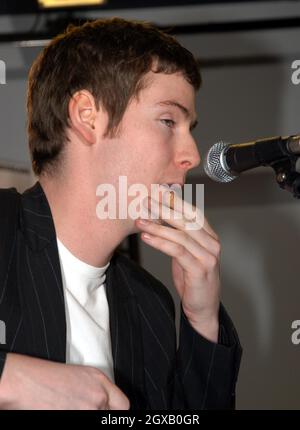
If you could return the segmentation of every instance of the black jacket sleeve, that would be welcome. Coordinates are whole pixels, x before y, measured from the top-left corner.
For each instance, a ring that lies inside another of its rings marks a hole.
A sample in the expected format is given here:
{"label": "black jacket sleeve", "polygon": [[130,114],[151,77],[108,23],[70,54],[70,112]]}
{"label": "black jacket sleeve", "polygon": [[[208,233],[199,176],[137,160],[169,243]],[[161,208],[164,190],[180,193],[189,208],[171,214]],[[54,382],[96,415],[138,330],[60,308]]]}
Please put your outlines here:
{"label": "black jacket sleeve", "polygon": [[1,378],[5,363],[6,359],[6,352],[2,351],[0,351],[0,380],[1,382]]}
{"label": "black jacket sleeve", "polygon": [[[6,287],[7,275],[11,262],[12,248],[14,246],[17,223],[19,200],[20,196],[15,188],[8,189],[0,189],[0,321],[4,318],[4,314],[2,307],[3,291]],[[0,380],[3,372],[6,359],[6,354],[4,346],[0,344]]]}
{"label": "black jacket sleeve", "polygon": [[223,305],[221,304],[219,314],[219,343],[214,343],[206,339],[192,328],[181,307],[180,336],[179,347],[177,353],[177,358],[176,373],[173,390],[173,409],[235,409],[235,389],[240,363],[242,351],[236,330]]}

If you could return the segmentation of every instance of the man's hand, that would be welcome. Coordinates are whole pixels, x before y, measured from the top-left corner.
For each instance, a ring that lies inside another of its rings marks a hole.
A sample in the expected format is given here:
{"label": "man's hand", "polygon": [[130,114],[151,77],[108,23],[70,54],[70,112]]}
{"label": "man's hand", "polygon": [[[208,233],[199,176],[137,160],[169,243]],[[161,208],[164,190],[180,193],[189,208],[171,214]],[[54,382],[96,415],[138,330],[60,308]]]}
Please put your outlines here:
{"label": "man's hand", "polygon": [[[203,336],[212,341],[217,343],[219,326],[218,319],[218,313],[220,301],[220,276],[219,272],[220,256],[220,244],[216,234],[204,218],[204,224],[197,229],[190,230],[186,229],[187,221],[191,222],[190,214],[197,209],[187,203],[176,205],[176,199],[180,198],[176,195],[174,208],[170,210],[170,206],[149,198],[147,206],[156,215],[168,225],[162,225],[152,219],[141,219],[136,221],[137,226],[144,232],[141,237],[146,243],[172,257],[172,271],[174,284],[180,297],[183,310],[193,328]],[[182,206],[182,214],[175,210]]]}
{"label": "man's hand", "polygon": [[62,364],[22,355],[8,353],[0,384],[0,409],[62,409],[113,410],[118,409],[125,410],[129,409],[129,400],[102,372],[92,367]]}

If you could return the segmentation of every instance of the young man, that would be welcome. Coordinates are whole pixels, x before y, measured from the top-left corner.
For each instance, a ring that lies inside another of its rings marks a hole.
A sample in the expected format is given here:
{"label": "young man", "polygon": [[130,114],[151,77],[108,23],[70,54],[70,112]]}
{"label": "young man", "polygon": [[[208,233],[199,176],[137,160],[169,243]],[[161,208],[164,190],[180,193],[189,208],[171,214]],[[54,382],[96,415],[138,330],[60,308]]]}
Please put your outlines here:
{"label": "young man", "polygon": [[[0,263],[0,319],[6,323],[6,345],[1,345],[0,359],[2,374],[0,386],[0,407],[6,409],[180,409],[233,408],[241,350],[236,332],[220,301],[219,255],[220,247],[218,237],[206,221],[200,230],[187,230],[183,221],[164,218],[164,225],[150,219],[146,222],[128,217],[99,220],[96,209],[99,200],[96,191],[99,184],[110,184],[117,189],[120,176],[126,177],[128,184],[144,184],[149,191],[152,184],[184,184],[187,172],[199,164],[200,158],[191,130],[196,124],[195,97],[201,81],[196,62],[192,55],[173,38],[146,24],[114,18],[73,27],[54,39],[43,51],[32,67],[29,78],[28,101],[28,122],[29,144],[33,167],[39,181],[21,196],[11,190],[2,192],[1,203],[3,257]],[[177,352],[173,302],[167,289],[151,275],[115,250],[125,237],[139,231],[143,241],[171,257],[174,285],[181,299],[180,345]]]}

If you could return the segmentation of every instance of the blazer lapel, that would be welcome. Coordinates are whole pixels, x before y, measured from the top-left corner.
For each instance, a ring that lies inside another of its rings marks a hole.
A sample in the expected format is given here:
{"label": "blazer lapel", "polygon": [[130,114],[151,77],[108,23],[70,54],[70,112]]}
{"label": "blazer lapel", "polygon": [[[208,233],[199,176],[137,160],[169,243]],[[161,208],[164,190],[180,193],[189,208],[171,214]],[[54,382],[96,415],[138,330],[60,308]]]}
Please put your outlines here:
{"label": "blazer lapel", "polygon": [[110,314],[110,326],[114,366],[115,384],[126,394],[130,401],[131,409],[146,409],[146,402],[144,392],[144,371],[143,342],[137,306],[136,298],[130,285],[126,270],[120,262],[116,252],[107,271],[106,282],[106,288]]}
{"label": "blazer lapel", "polygon": [[[22,265],[26,267],[29,275],[28,281],[32,286],[36,300],[38,304],[37,315],[42,315],[42,323],[40,326],[40,330],[35,339],[35,348],[40,355],[54,361],[65,362],[66,358],[66,326],[64,296],[60,265],[57,246],[55,229],[50,208],[45,194],[39,182],[37,182],[34,186],[21,195],[20,227],[28,247],[22,254],[22,258],[26,257],[26,264]],[[24,282],[24,276],[19,281],[20,283]],[[39,330],[36,325],[35,330]],[[29,288],[27,285],[23,288]]]}

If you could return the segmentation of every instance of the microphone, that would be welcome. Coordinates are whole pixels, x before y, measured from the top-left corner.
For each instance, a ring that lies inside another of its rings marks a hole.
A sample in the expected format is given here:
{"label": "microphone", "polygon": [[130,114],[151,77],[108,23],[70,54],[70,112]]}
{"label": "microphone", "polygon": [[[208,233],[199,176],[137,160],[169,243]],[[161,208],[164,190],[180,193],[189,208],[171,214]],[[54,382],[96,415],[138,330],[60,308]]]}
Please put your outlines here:
{"label": "microphone", "polygon": [[[204,161],[204,169],[206,174],[212,179],[218,182],[229,182],[238,177],[239,174],[247,170],[261,166],[271,166],[277,162],[288,158],[294,155],[300,156],[300,135],[294,135],[283,137],[279,136],[238,144],[229,144],[221,141],[213,145],[208,152]],[[299,174],[300,172],[300,164],[299,166]]]}

